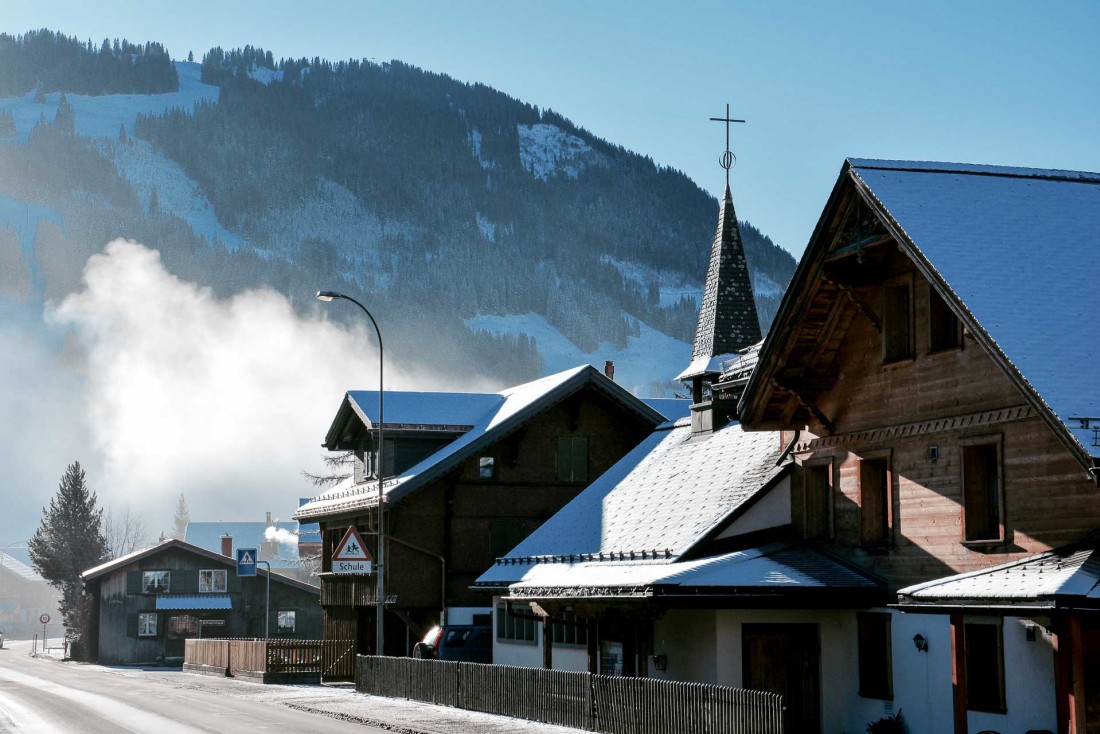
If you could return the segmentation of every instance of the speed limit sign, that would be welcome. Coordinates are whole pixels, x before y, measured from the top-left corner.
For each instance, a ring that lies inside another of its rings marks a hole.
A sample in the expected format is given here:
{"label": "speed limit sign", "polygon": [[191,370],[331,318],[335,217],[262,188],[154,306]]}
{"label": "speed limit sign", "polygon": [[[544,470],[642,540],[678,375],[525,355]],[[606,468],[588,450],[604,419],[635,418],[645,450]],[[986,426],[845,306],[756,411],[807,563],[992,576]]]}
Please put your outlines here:
{"label": "speed limit sign", "polygon": [[45,624],[49,623],[51,619],[49,614],[43,612],[39,618],[40,623]]}

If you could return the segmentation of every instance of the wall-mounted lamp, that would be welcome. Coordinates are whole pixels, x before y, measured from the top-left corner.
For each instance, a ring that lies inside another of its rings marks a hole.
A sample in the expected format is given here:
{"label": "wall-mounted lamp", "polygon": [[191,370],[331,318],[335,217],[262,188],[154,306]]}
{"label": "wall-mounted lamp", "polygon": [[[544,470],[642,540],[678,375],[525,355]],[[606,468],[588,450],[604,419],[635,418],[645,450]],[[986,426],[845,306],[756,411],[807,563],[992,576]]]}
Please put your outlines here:
{"label": "wall-mounted lamp", "polygon": [[659,671],[666,671],[667,667],[667,655],[662,654],[658,655],[656,654],[651,657],[654,668]]}
{"label": "wall-mounted lamp", "polygon": [[913,638],[913,642],[918,652],[928,652],[928,642],[926,638],[922,635],[918,633]]}
{"label": "wall-mounted lamp", "polygon": [[939,449],[938,445],[930,445],[928,449],[927,455],[929,460],[933,462],[937,461],[939,457]]}

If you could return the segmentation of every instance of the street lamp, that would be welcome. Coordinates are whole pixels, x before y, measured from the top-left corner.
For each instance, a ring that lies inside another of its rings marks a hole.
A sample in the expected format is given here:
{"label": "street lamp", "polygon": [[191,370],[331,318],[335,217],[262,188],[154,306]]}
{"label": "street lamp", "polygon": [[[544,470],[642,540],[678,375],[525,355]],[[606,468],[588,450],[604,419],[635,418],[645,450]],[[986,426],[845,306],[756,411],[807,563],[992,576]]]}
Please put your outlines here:
{"label": "street lamp", "polygon": [[377,552],[376,556],[377,570],[376,593],[376,655],[384,655],[384,605],[385,601],[384,568],[384,533],[383,440],[384,405],[383,398],[383,347],[381,334],[377,323],[373,316],[360,302],[346,295],[330,291],[319,291],[316,296],[319,301],[330,302],[336,299],[347,300],[359,307],[367,316],[375,329],[379,347],[378,433],[376,470],[378,479],[377,496]]}

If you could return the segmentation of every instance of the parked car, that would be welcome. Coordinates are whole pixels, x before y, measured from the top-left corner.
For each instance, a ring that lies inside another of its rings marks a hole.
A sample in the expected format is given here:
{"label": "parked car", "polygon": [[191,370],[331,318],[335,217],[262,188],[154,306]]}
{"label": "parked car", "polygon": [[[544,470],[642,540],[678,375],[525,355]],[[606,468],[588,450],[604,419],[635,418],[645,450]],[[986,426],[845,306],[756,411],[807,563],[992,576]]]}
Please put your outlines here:
{"label": "parked car", "polygon": [[492,663],[492,627],[484,625],[447,625],[444,627],[434,626],[414,648],[413,657],[466,662]]}

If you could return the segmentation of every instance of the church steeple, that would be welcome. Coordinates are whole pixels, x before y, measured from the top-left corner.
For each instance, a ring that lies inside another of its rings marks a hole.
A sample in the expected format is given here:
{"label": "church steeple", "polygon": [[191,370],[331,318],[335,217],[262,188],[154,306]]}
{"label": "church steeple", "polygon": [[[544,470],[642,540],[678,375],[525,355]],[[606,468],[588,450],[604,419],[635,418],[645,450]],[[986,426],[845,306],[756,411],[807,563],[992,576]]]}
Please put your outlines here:
{"label": "church steeple", "polygon": [[728,180],[729,170],[736,160],[729,148],[729,123],[744,121],[730,119],[728,105],[726,117],[710,119],[725,122],[727,127],[727,147],[719,162],[727,173],[727,181],[719,211],[718,223],[713,243],[696,330],[691,364],[676,379],[692,382],[693,402],[698,406],[703,406],[705,389],[721,375],[721,362],[736,357],[744,349],[761,341],[762,336],[748,268]]}

